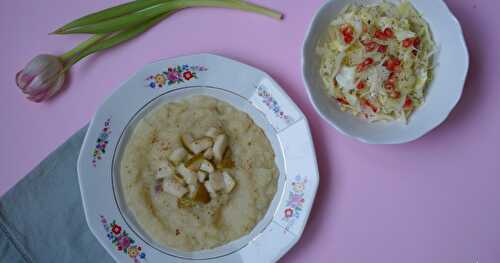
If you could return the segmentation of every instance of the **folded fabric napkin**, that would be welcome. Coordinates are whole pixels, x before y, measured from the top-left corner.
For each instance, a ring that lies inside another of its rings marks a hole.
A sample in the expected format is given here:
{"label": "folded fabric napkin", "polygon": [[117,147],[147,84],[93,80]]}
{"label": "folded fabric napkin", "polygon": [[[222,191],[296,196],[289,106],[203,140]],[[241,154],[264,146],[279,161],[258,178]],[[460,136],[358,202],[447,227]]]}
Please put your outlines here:
{"label": "folded fabric napkin", "polygon": [[113,260],[90,232],[85,219],[77,176],[77,158],[88,127],[84,127],[75,134],[44,160],[13,188],[0,198],[0,262],[7,262],[11,263],[20,262],[73,262],[113,262]]}

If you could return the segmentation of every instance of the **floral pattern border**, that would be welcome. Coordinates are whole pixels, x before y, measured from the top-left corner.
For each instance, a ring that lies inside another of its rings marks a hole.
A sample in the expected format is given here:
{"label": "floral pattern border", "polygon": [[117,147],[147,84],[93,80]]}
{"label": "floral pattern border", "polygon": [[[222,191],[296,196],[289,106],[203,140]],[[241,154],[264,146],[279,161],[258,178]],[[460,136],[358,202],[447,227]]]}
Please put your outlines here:
{"label": "floral pattern border", "polygon": [[102,128],[100,133],[96,141],[96,145],[94,150],[93,153],[92,164],[95,168],[97,164],[97,161],[102,159],[102,157],[106,152],[106,148],[109,143],[109,137],[111,133],[111,118],[108,118],[104,123],[104,127]]}
{"label": "floral pattern border", "polygon": [[131,238],[127,232],[114,220],[109,223],[105,216],[100,215],[100,221],[104,229],[107,233],[107,237],[118,251],[121,251],[127,255],[132,259],[134,263],[139,263],[146,258],[146,254],[142,251],[142,247],[135,244],[135,240]]}
{"label": "floral pattern border", "polygon": [[293,123],[294,122],[294,118],[284,112],[281,107],[277,101],[268,90],[267,90],[262,85],[258,87],[257,91],[258,96],[262,98],[262,101],[275,115],[277,117],[284,120],[288,125]]}
{"label": "floral pattern border", "polygon": [[288,196],[285,207],[283,211],[283,215],[282,220],[287,221],[286,229],[292,227],[296,220],[298,220],[303,210],[304,202],[305,202],[304,193],[307,182],[307,178],[303,178],[299,175],[297,175],[291,184],[291,188],[289,191]]}
{"label": "floral pattern border", "polygon": [[194,79],[198,79],[198,73],[209,70],[205,66],[197,65],[191,65],[183,64],[185,65],[180,65],[169,67],[164,71],[151,75],[146,78],[147,86],[153,89],[160,88],[171,85],[185,82]]}

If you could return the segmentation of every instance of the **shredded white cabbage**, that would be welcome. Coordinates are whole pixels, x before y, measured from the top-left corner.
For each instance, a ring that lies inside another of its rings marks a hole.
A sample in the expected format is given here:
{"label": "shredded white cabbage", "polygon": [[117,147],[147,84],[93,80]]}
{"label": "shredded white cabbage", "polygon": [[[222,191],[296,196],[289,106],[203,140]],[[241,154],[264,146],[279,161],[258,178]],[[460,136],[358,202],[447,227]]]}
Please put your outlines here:
{"label": "shredded white cabbage", "polygon": [[330,24],[327,37],[317,46],[317,52],[321,57],[321,66],[320,73],[323,79],[328,94],[336,99],[343,111],[350,111],[353,115],[362,117],[370,121],[389,121],[398,120],[406,123],[411,114],[424,100],[425,87],[432,77],[432,58],[436,50],[428,24],[408,1],[404,1],[399,4],[384,2],[374,5],[360,5],[356,4],[348,5]]}

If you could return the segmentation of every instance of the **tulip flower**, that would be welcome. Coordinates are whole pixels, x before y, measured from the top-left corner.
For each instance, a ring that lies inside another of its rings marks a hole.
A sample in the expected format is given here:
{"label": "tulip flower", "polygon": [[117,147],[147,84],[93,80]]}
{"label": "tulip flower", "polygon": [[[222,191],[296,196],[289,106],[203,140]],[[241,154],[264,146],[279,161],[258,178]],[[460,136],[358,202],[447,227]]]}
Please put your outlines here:
{"label": "tulip flower", "polygon": [[27,99],[36,102],[41,102],[50,98],[59,92],[63,86],[67,70],[74,64],[72,60],[81,53],[105,37],[107,35],[95,35],[72,50],[61,56],[57,56],[45,54],[38,55],[31,60],[25,67],[16,74],[15,80],[18,87],[25,95]]}
{"label": "tulip flower", "polygon": [[36,102],[40,102],[51,97],[59,91],[64,83],[65,77],[63,70],[64,67],[62,62],[58,57],[50,55],[43,54],[37,56],[31,60],[25,68],[16,74],[16,84],[26,96],[30,100]]}

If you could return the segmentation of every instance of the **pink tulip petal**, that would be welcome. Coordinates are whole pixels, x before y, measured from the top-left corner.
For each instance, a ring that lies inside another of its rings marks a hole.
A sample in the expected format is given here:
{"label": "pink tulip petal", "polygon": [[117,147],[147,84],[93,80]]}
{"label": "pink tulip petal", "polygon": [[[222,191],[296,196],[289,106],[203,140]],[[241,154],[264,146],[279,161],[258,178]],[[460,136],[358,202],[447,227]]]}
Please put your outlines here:
{"label": "pink tulip petal", "polygon": [[31,95],[27,97],[27,99],[38,103],[44,100],[45,99],[48,92],[49,91],[44,91],[36,95],[32,96]]}

